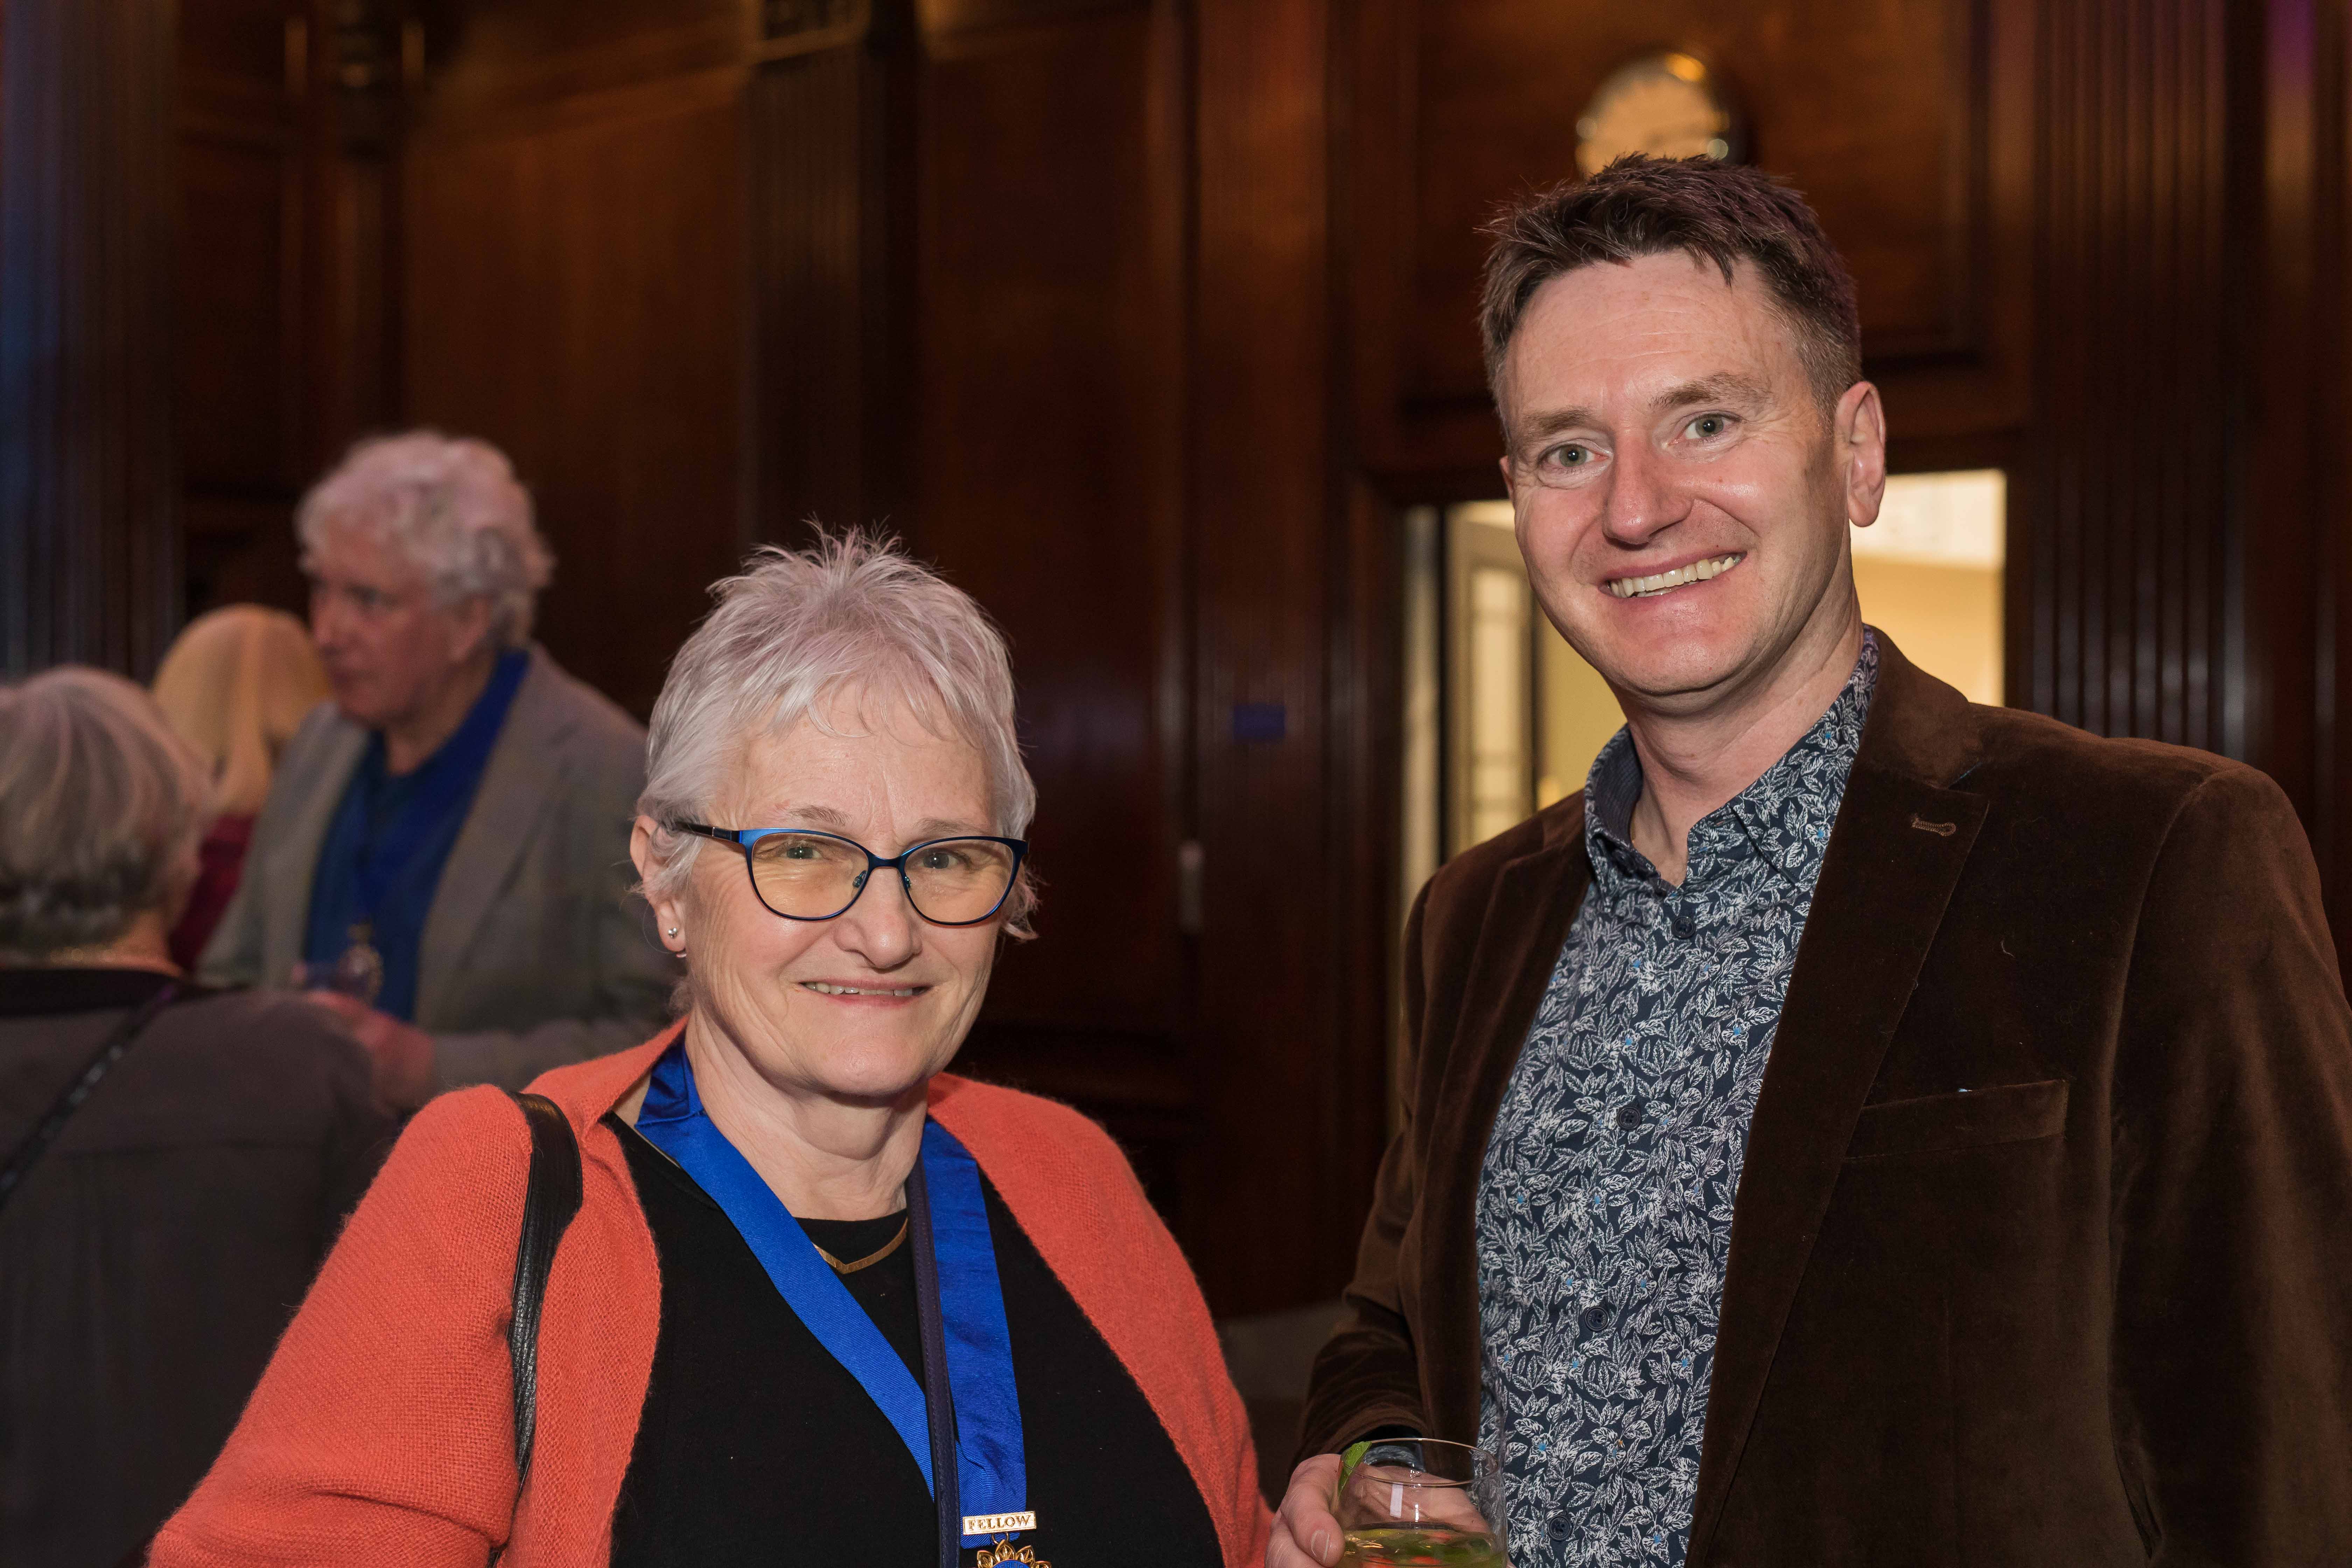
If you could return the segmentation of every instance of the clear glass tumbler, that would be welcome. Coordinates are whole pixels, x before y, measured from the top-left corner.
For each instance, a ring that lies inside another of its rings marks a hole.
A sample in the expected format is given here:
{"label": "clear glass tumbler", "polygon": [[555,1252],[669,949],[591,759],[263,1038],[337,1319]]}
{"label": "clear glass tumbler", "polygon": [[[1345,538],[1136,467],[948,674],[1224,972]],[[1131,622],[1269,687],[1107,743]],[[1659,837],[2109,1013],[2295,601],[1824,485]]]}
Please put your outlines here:
{"label": "clear glass tumbler", "polygon": [[1434,1439],[1396,1439],[1358,1444],[1346,1452],[1335,1511],[1346,1542],[1342,1564],[1368,1568],[1507,1568],[1499,1467],[1492,1451],[1470,1445]]}

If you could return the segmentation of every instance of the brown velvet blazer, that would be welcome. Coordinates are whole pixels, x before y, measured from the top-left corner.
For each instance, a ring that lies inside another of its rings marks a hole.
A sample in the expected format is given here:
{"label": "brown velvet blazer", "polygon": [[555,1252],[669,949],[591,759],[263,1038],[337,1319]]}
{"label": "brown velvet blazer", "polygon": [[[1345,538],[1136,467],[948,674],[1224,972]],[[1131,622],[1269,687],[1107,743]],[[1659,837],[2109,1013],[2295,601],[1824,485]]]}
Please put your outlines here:
{"label": "brown velvet blazer", "polygon": [[[1696,1564],[2352,1564],[2352,1027],[2305,837],[2281,790],[2254,769],[2156,742],[2095,739],[2042,717],[1970,704],[1882,643],[1882,670],[1764,1076],[1737,1195],[1688,1561]],[[1473,1200],[1496,1110],[1590,876],[1580,795],[1449,862],[1418,900],[1406,933],[1406,1125],[1385,1157],[1344,1320],[1318,1357],[1303,1430],[1310,1454],[1392,1424],[1467,1436],[1480,1396]]]}

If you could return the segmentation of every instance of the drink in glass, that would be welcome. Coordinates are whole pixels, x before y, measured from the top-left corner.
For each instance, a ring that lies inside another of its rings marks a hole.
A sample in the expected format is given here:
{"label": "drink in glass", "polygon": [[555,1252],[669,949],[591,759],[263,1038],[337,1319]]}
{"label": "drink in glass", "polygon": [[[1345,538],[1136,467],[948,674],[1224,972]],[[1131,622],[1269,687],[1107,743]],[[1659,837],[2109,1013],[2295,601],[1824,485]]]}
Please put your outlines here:
{"label": "drink in glass", "polygon": [[1341,1564],[1350,1568],[1507,1568],[1499,1467],[1489,1449],[1433,1439],[1401,1439],[1358,1445],[1346,1455],[1335,1510],[1346,1543]]}

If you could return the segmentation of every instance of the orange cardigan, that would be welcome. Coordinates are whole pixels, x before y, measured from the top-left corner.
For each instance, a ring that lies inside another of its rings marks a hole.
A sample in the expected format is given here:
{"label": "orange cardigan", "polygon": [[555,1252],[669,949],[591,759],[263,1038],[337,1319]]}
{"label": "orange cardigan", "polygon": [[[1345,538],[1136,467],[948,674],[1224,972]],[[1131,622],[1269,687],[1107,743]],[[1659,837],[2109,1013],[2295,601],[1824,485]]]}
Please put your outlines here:
{"label": "orange cardigan", "polygon": [[[478,1088],[438,1098],[415,1119],[337,1243],[219,1460],[154,1543],[152,1564],[484,1564],[503,1549],[502,1563],[570,1568],[609,1560],[610,1528],[651,1371],[662,1295],[658,1263],[617,1136],[598,1121],[645,1077],[677,1026],[642,1047],[548,1073],[533,1086],[566,1110],[582,1142],[584,1200],[554,1259],[541,1326],[538,1424],[529,1486],[517,1505],[507,1327],[530,1141],[520,1111],[499,1090]],[[1075,1110],[1045,1100],[942,1075],[929,1086],[930,1112],[970,1149],[1043,1258],[1136,1381],[1182,1457],[1215,1524],[1227,1568],[1262,1563],[1269,1525],[1243,1405],[1226,1373],[1207,1310],[1186,1261],[1108,1136]]]}

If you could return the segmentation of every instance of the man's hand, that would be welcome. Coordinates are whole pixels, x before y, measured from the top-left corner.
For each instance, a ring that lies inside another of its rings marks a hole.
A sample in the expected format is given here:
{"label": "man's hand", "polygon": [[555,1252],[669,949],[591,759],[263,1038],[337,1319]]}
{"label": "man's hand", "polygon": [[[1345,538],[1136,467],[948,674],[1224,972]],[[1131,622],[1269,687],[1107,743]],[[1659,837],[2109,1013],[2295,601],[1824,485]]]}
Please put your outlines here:
{"label": "man's hand", "polygon": [[372,1058],[375,1098],[395,1111],[414,1110],[430,1098],[436,1086],[433,1036],[337,992],[315,988],[304,994],[310,1000],[335,1016],[349,1028]]}
{"label": "man's hand", "polygon": [[1339,1562],[1343,1544],[1341,1532],[1332,1510],[1342,1464],[1339,1454],[1324,1454],[1308,1458],[1297,1467],[1274,1524],[1267,1558],[1267,1568],[1331,1568]]}

